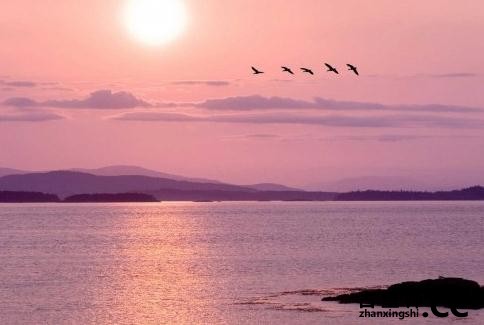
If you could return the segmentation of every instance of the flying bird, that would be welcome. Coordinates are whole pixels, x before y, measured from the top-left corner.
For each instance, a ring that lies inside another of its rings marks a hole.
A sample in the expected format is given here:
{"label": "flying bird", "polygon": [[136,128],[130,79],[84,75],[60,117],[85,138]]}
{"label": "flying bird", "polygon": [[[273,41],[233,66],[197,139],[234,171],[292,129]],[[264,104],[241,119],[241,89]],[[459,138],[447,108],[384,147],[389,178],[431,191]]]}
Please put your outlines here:
{"label": "flying bird", "polygon": [[336,68],[335,68],[329,64],[327,63],[325,63],[325,66],[329,69],[326,71],[331,72],[333,72],[337,74],[339,74],[339,73]]}
{"label": "flying bird", "polygon": [[253,73],[253,74],[257,75],[258,74],[263,74],[264,72],[259,70],[252,66],[251,69],[252,67]]}
{"label": "flying bird", "polygon": [[289,68],[284,66],[280,67],[283,69],[283,72],[287,72],[291,74],[294,74],[292,70]]}
{"label": "flying bird", "polygon": [[346,65],[350,68],[348,70],[352,71],[357,75],[359,76],[359,71],[358,73],[357,67],[354,66],[350,64],[348,64]]}
{"label": "flying bird", "polygon": [[303,72],[308,73],[312,75],[314,75],[313,71],[307,68],[300,68]]}

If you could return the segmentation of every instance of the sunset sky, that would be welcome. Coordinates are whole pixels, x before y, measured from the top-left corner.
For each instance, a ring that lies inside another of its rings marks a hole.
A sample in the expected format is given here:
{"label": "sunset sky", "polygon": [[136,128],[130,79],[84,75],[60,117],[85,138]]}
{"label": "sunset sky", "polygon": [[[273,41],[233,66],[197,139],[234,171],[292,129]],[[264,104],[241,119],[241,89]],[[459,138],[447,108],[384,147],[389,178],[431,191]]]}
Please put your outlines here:
{"label": "sunset sky", "polygon": [[[150,10],[153,26],[141,21],[130,22],[133,11],[125,0],[1,0],[0,8],[0,167],[39,170],[79,167],[94,168],[109,165],[136,165],[169,173],[210,178],[235,183],[275,182],[312,188],[347,178],[373,176],[410,179],[434,186],[461,186],[484,181],[484,60],[484,2],[477,0],[409,0],[405,1],[383,0],[305,0],[297,1],[263,0],[171,0],[171,7],[182,3],[184,18]],[[145,41],[161,18],[171,20],[165,31],[169,40],[156,44]],[[340,75],[325,72],[324,61],[340,69]],[[357,77],[346,69],[346,62],[358,66],[361,75]],[[133,34],[133,24],[144,23],[145,35]],[[282,65],[294,68],[294,77],[280,71]],[[313,68],[315,76],[300,73],[299,67]],[[261,75],[252,75],[251,65],[266,72]]]}

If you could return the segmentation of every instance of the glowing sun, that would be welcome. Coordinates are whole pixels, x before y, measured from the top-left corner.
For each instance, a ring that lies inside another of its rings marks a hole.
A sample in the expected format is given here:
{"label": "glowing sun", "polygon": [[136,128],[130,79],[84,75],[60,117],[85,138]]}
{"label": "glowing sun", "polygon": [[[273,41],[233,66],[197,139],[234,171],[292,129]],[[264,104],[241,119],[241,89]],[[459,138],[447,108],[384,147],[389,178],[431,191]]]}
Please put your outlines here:
{"label": "glowing sun", "polygon": [[159,45],[164,44],[177,38],[183,32],[187,19],[186,9],[183,0],[127,0],[124,9],[123,15],[126,26],[131,35],[137,40],[150,45]]}

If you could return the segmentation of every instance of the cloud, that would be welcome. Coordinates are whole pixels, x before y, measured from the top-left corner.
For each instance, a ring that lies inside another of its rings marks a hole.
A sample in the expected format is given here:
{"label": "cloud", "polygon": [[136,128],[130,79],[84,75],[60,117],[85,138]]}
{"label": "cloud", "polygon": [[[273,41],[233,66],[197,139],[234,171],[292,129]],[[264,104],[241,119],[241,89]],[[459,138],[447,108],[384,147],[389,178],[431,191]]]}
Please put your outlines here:
{"label": "cloud", "polygon": [[288,83],[295,82],[295,80],[293,79],[272,79],[269,81],[279,83]]}
{"label": "cloud", "polygon": [[191,122],[189,121],[198,122],[206,122],[210,121],[207,118],[188,115],[186,114],[175,113],[153,112],[138,112],[134,113],[127,113],[112,117],[110,118],[115,120],[136,121],[152,121],[175,122]]}
{"label": "cloud", "polygon": [[228,136],[223,137],[223,139],[228,140],[249,140],[253,139],[258,140],[263,140],[280,139],[281,137],[280,135],[272,134],[244,134],[240,135],[236,135]]}
{"label": "cloud", "polygon": [[420,135],[381,135],[376,137],[375,136],[374,140],[382,142],[394,142],[411,141],[433,138],[436,136]]}
{"label": "cloud", "polygon": [[37,86],[37,83],[30,81],[8,81],[0,80],[0,84],[7,86],[13,87],[24,88],[32,88]]}
{"label": "cloud", "polygon": [[406,79],[410,79],[433,78],[437,79],[442,78],[442,79],[447,78],[474,78],[483,76],[481,74],[465,72],[450,72],[452,73],[430,74],[422,74],[400,75],[378,74],[371,74],[365,75],[365,77],[374,78],[395,79],[393,80]]}
{"label": "cloud", "polygon": [[407,135],[389,134],[384,135],[369,135],[371,136],[364,135],[346,136],[342,136],[328,137],[320,138],[320,140],[327,141],[368,141],[391,142],[398,142],[418,140],[425,139],[434,138],[437,136],[423,135]]}
{"label": "cloud", "polygon": [[231,82],[223,80],[183,80],[179,81],[175,81],[170,83],[170,84],[177,85],[198,85],[213,86],[217,87],[224,86],[228,86],[232,83]]}
{"label": "cloud", "polygon": [[29,107],[42,106],[39,103],[29,98],[23,97],[14,97],[12,98],[6,99],[3,103],[3,105],[21,108],[22,107]]}
{"label": "cloud", "polygon": [[354,111],[387,111],[392,112],[396,111],[407,112],[449,112],[461,113],[484,112],[484,109],[476,107],[460,106],[435,104],[421,105],[388,105],[377,103],[353,101],[341,101],[317,97],[312,100],[301,100],[285,97],[266,97],[258,95],[240,96],[217,99],[210,99],[193,105],[196,107],[215,110],[231,110],[242,111],[259,110],[282,109],[312,109],[325,110]]}
{"label": "cloud", "polygon": [[6,114],[0,115],[0,122],[41,122],[59,120],[66,118],[55,113],[43,112],[28,112],[30,113],[14,114]]}
{"label": "cloud", "polygon": [[479,74],[473,73],[467,73],[464,72],[460,73],[453,73],[437,74],[427,75],[433,78],[474,78],[479,76]]}
{"label": "cloud", "polygon": [[307,108],[312,108],[314,103],[302,100],[298,100],[290,98],[276,97],[265,97],[258,95],[251,96],[244,96],[230,97],[218,99],[210,99],[194,105],[201,108],[214,109],[239,110],[248,110],[269,109],[276,108],[280,109]]}
{"label": "cloud", "polygon": [[139,107],[150,107],[150,104],[143,100],[139,99],[129,92],[113,92],[110,90],[100,90],[90,94],[87,98],[83,99],[65,100],[51,100],[39,102],[29,98],[21,97],[9,98],[2,103],[7,106],[19,107],[42,107],[65,108],[92,109],[125,109]]}
{"label": "cloud", "polygon": [[54,91],[63,91],[70,92],[74,91],[74,89],[66,87],[54,86],[50,87],[44,87],[40,88],[43,90]]}
{"label": "cloud", "polygon": [[246,138],[253,139],[267,139],[276,138],[280,138],[280,136],[279,135],[271,134],[248,134],[250,135],[245,135]]}
{"label": "cloud", "polygon": [[305,115],[288,113],[220,115],[210,115],[206,116],[175,113],[153,112],[138,112],[134,113],[127,113],[112,117],[111,118],[116,120],[133,121],[185,122],[202,122],[225,123],[258,124],[288,124],[311,125],[334,127],[377,128],[412,128],[417,127],[440,128],[484,128],[484,120],[430,115],[410,115],[404,114],[377,116],[358,116],[336,115],[319,115],[309,114]]}
{"label": "cloud", "polygon": [[128,92],[113,92],[110,90],[100,90],[90,94],[87,98],[80,100],[52,100],[44,102],[45,106],[64,108],[82,108],[105,109],[122,109],[140,107],[149,107],[150,104],[136,97],[132,94]]}
{"label": "cloud", "polygon": [[412,135],[390,134],[385,134],[381,135],[361,135],[341,136],[327,137],[319,138],[319,140],[326,141],[367,141],[390,142],[399,142],[410,141],[431,139],[442,138],[450,138],[454,139],[459,138],[476,138],[479,136],[471,135],[462,135],[458,136],[454,135],[451,136],[447,135]]}
{"label": "cloud", "polygon": [[115,92],[108,90],[99,90],[92,93],[85,99],[37,101],[27,97],[13,97],[4,101],[3,105],[15,107],[42,107],[65,108],[98,109],[128,109],[142,107],[163,108],[194,107],[208,110],[231,111],[258,111],[281,110],[299,110],[308,109],[326,111],[373,111],[377,112],[444,113],[484,113],[484,108],[467,106],[434,104],[416,105],[390,105],[371,102],[349,101],[343,101],[317,97],[312,100],[304,100],[287,97],[265,97],[260,95],[244,96],[238,96],[206,100],[199,102],[168,102],[150,103],[133,95],[132,93],[123,91]]}
{"label": "cloud", "polygon": [[197,104],[190,102],[159,102],[154,104],[151,106],[158,108],[168,108],[187,107],[192,107]]}

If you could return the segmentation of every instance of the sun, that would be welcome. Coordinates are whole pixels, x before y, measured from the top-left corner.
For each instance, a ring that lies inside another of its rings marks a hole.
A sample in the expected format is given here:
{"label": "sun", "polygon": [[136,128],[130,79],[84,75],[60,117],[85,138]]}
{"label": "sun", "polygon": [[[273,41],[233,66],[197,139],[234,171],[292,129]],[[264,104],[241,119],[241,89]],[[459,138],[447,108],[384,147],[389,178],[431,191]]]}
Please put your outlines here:
{"label": "sun", "polygon": [[183,31],[185,27],[187,19],[186,9],[183,0],[127,0],[125,5],[123,14],[124,22],[130,34],[137,40],[149,45],[161,45],[169,42],[177,38]]}

